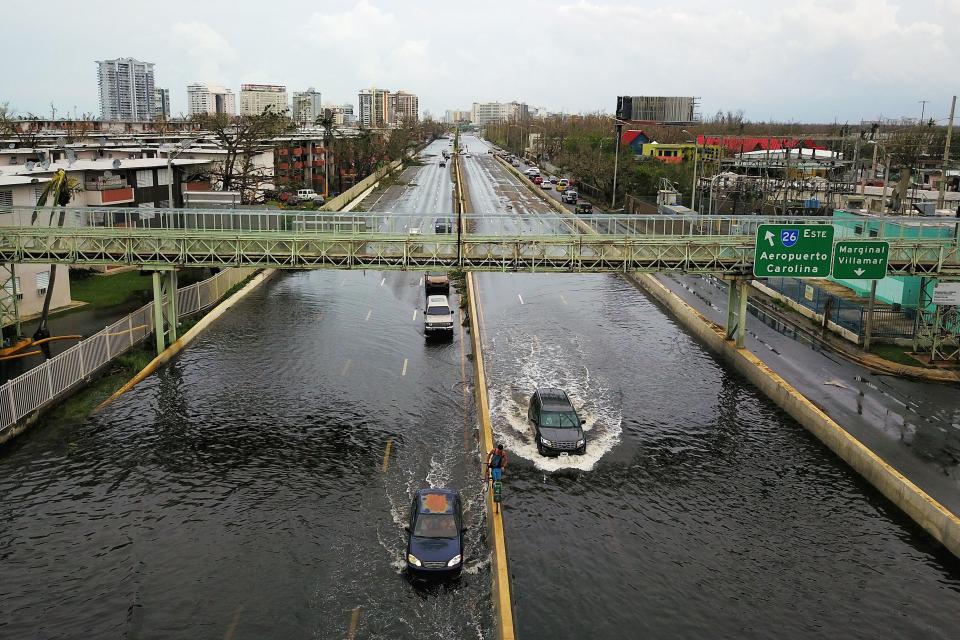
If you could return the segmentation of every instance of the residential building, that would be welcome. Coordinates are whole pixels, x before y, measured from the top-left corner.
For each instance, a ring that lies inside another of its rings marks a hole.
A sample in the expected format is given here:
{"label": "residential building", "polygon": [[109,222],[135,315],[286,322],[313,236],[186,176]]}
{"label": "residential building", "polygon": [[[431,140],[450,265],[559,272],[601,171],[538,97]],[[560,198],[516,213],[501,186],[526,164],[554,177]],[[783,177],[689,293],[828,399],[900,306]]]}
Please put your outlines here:
{"label": "residential building", "polygon": [[469,122],[471,119],[471,111],[467,110],[446,110],[444,117],[443,122],[453,124],[463,122]]}
{"label": "residential building", "polygon": [[288,100],[286,87],[282,85],[248,84],[242,84],[240,94],[240,115],[260,115],[265,109],[269,108],[275,113],[285,113],[289,112]]}
{"label": "residential building", "polygon": [[311,125],[323,114],[323,109],[321,99],[321,93],[310,86],[306,91],[293,93],[292,104],[292,116],[294,121],[304,126]]}
{"label": "residential building", "polygon": [[473,103],[470,120],[475,125],[480,126],[484,126],[491,123],[500,122],[513,119],[525,119],[529,117],[529,110],[525,103],[514,102],[505,103],[492,102],[484,103]]}
{"label": "residential building", "polygon": [[170,118],[170,104],[169,89],[161,88],[155,88],[154,93],[154,120],[165,120]]}
{"label": "residential building", "polygon": [[[369,89],[361,90],[358,95],[359,107],[358,121],[361,126],[372,128],[385,128],[395,122],[395,109],[391,111],[391,95],[389,91],[372,87]],[[397,102],[394,98],[393,102],[394,108]]]}
{"label": "residential building", "polygon": [[665,144],[653,142],[641,145],[640,155],[651,157],[668,164],[680,164],[686,159],[698,157],[700,161],[716,162],[721,157],[721,147],[717,145],[710,145],[706,146],[693,143]]}
{"label": "residential building", "polygon": [[154,102],[154,64],[129,58],[97,61],[101,119],[107,120],[136,121],[153,120],[155,115]]}
{"label": "residential building", "polygon": [[354,126],[357,120],[354,114],[354,108],[352,104],[343,104],[341,105],[327,104],[322,107],[325,114],[330,114],[333,118],[334,125],[339,127]]}
{"label": "residential building", "polygon": [[315,135],[298,135],[276,139],[274,143],[273,155],[274,163],[274,181],[277,186],[289,187],[293,189],[310,188],[321,194],[330,192],[324,190],[325,171],[324,166],[325,160],[323,134]]}
{"label": "residential building", "polygon": [[188,100],[188,115],[223,113],[232,116],[236,114],[235,94],[229,89],[220,85],[211,85],[198,83],[187,86]]}
{"label": "residential building", "polygon": [[396,99],[396,108],[395,115],[397,124],[416,123],[419,119],[419,114],[418,95],[402,91],[395,93]]}
{"label": "residential building", "polygon": [[697,120],[698,97],[658,96],[618,96],[616,118],[628,121],[641,121],[661,123],[691,123]]}

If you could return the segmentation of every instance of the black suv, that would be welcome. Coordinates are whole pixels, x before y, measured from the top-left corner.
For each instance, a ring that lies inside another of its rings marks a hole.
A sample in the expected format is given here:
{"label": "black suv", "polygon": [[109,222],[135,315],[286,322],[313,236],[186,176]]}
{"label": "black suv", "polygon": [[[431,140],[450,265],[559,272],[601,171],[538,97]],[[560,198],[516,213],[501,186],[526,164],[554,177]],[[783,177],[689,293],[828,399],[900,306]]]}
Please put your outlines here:
{"label": "black suv", "polygon": [[571,453],[581,455],[586,452],[586,440],[582,427],[586,422],[579,418],[564,390],[544,388],[536,390],[530,399],[528,411],[528,421],[533,425],[538,452],[542,455],[567,455]]}
{"label": "black suv", "polygon": [[452,233],[453,227],[452,220],[449,218],[437,218],[435,221],[435,233],[439,234],[444,233]]}

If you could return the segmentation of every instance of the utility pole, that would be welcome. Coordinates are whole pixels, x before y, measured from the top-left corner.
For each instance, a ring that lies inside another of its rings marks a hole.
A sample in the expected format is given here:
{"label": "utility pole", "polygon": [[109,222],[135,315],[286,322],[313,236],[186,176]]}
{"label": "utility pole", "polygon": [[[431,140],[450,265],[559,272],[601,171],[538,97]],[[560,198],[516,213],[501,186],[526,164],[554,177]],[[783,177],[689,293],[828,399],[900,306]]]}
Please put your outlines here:
{"label": "utility pole", "polygon": [[622,125],[619,121],[615,121],[616,140],[615,153],[615,158],[613,178],[613,186],[611,204],[611,210],[615,209],[616,197],[617,181],[618,165]]}
{"label": "utility pole", "polygon": [[945,196],[946,188],[947,168],[949,160],[949,156],[953,125],[957,97],[955,94],[952,98],[950,113],[947,129],[942,168],[937,205],[937,209],[941,209],[945,207]]}
{"label": "utility pole", "polygon": [[785,216],[787,215],[789,183],[789,172],[790,150],[786,140],[783,147],[785,153],[784,176],[783,214]]}

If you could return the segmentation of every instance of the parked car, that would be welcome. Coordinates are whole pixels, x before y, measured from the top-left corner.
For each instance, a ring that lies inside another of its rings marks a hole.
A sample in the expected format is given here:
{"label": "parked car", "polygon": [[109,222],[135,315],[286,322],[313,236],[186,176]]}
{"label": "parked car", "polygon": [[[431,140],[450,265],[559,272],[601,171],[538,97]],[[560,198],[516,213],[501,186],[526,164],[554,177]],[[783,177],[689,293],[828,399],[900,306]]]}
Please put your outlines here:
{"label": "parked car", "polygon": [[322,195],[317,193],[312,189],[307,189],[299,189],[296,193],[297,199],[301,201],[313,201],[319,204],[324,204],[324,199]]}
{"label": "parked car", "polygon": [[571,188],[569,188],[562,192],[561,199],[563,202],[571,204],[576,204],[578,199],[578,192]]}
{"label": "parked car", "polygon": [[424,312],[424,329],[425,335],[429,337],[438,334],[448,334],[452,336],[454,329],[454,313],[449,303],[447,295],[428,295],[427,302]]}
{"label": "parked car", "polygon": [[565,392],[559,389],[541,388],[535,391],[530,399],[528,410],[528,421],[532,424],[538,451],[541,455],[555,455],[566,456],[570,453],[581,454],[586,453],[586,438],[582,428],[586,423],[578,415]]}
{"label": "parked car", "polygon": [[430,272],[424,275],[424,282],[425,292],[428,296],[432,294],[437,294],[448,295],[450,291],[450,284],[448,275],[443,272]]}
{"label": "parked car", "polygon": [[453,226],[451,218],[437,218],[434,225],[435,233],[442,234],[440,233],[448,234],[453,232]]}
{"label": "parked car", "polygon": [[416,579],[445,578],[457,578],[461,573],[463,564],[465,527],[463,522],[462,503],[459,493],[455,490],[444,488],[418,489],[412,501],[409,523],[405,528],[408,533],[406,564],[409,575]]}

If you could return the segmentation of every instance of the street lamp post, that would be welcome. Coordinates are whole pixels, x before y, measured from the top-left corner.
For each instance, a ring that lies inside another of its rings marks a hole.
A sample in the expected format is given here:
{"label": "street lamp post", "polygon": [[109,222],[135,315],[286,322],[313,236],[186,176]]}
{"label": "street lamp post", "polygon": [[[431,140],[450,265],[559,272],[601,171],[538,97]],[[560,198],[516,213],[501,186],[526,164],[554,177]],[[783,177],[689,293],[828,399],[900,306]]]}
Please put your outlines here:
{"label": "street lamp post", "polygon": [[697,137],[683,128],[681,132],[685,133],[692,138],[695,145],[692,187],[691,202],[691,209],[696,211],[697,174],[699,150],[699,143]]}
{"label": "street lamp post", "polygon": [[168,208],[176,208],[173,197],[173,182],[172,159],[191,148],[195,141],[191,139],[186,139],[180,142],[180,150],[173,154],[173,148],[168,148],[167,166],[168,192]]}

